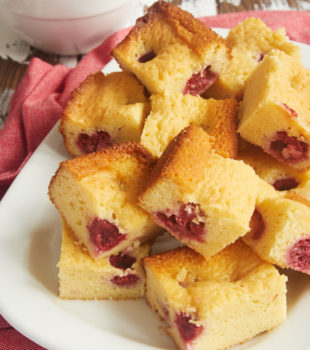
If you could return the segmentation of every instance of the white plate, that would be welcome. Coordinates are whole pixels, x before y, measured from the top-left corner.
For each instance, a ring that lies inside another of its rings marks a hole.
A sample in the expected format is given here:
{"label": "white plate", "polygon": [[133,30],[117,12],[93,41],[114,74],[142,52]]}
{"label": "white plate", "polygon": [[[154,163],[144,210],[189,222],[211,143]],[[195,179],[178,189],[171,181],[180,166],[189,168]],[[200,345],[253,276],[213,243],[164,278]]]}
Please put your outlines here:
{"label": "white plate", "polygon": [[[61,225],[58,213],[49,200],[47,194],[48,184],[60,161],[68,157],[56,126],[45,139],[30,159],[14,182],[0,204],[0,221],[1,225],[0,244],[0,274],[1,278],[0,297],[0,312],[20,332],[39,344],[49,349],[76,350],[107,349],[111,350],[168,349],[175,349],[175,345],[163,330],[157,315],[153,313],[144,300],[130,301],[62,301],[57,296],[57,273],[56,264],[58,260],[60,248]],[[310,294],[310,277],[293,271],[285,272],[289,274],[288,291],[288,320],[273,331],[256,337],[251,341],[237,347],[239,349],[272,350],[276,349],[289,350],[310,350],[309,326]],[[310,46],[300,44],[304,64],[310,69]],[[104,71],[114,70],[115,66],[111,63]],[[220,34],[224,35],[228,32],[221,29]]]}

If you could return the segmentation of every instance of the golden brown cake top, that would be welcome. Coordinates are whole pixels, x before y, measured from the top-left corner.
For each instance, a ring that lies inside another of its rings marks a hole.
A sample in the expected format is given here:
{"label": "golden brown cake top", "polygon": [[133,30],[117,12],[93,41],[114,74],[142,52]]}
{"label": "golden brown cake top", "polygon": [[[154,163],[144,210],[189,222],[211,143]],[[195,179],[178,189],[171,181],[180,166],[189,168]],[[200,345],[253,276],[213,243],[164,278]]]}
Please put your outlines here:
{"label": "golden brown cake top", "polygon": [[[163,1],[158,1],[151,6],[148,11],[148,16],[150,17],[158,15],[162,16],[174,29],[177,35],[179,35],[181,38],[194,46],[196,45],[200,45],[199,41],[203,42],[216,41],[223,43],[226,41],[218,35],[212,30],[206,26],[200,21],[196,19],[193,15],[188,12],[183,10],[179,7],[167,2]],[[187,32],[183,31],[186,30]]]}
{"label": "golden brown cake top", "polygon": [[100,71],[90,75],[81,83],[79,87],[72,91],[70,99],[68,100],[61,118],[60,131],[63,134],[64,122],[69,119],[80,121],[91,119],[95,122],[97,118],[102,119],[102,116],[107,110],[119,108],[119,106],[125,106],[137,103],[146,102],[147,98],[145,94],[145,87],[139,82],[135,76],[128,72],[115,72],[105,75]]}
{"label": "golden brown cake top", "polygon": [[240,240],[228,246],[211,258],[205,260],[202,255],[194,251],[188,247],[183,247],[145,258],[144,261],[145,266],[153,271],[158,276],[170,276],[170,278],[175,279],[182,283],[189,284],[205,280],[225,280],[229,282],[233,282],[239,280],[264,263],[253,250],[248,247]]}
{"label": "golden brown cake top", "polygon": [[185,42],[189,46],[191,46],[199,55],[199,51],[211,42],[216,42],[221,45],[225,45],[225,40],[205,25],[191,14],[170,3],[163,1],[158,1],[151,6],[143,17],[137,19],[136,24],[125,39],[111,52],[117,51],[121,45],[123,51],[130,50],[130,45],[134,45],[142,33],[147,33],[146,28],[150,26],[168,24],[175,35],[177,37]]}
{"label": "golden brown cake top", "polygon": [[204,170],[208,163],[213,153],[211,141],[211,137],[199,127],[191,125],[181,131],[170,143],[158,161],[153,172],[151,173],[151,177],[148,186],[150,186],[162,178],[170,178],[174,181],[187,188],[192,189],[204,178]]}
{"label": "golden brown cake top", "polygon": [[104,150],[92,153],[64,161],[60,163],[59,169],[67,168],[77,179],[80,179],[114,167],[115,163],[131,159],[137,161],[141,167],[149,168],[150,170],[153,165],[154,161],[150,154],[145,149],[142,145],[134,142],[129,142],[118,144],[105,148]]}

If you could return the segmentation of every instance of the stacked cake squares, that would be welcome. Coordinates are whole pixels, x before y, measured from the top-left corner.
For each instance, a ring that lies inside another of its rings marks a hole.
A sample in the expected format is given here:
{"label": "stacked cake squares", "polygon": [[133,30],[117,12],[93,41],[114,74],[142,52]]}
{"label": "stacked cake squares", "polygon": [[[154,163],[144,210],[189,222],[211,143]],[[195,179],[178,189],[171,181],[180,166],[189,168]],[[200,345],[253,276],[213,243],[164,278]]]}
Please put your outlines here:
{"label": "stacked cake squares", "polygon": [[144,295],[145,280],[142,259],[149,254],[150,244],[142,244],[136,249],[129,249],[114,255],[93,259],[85,248],[78,243],[67,224],[63,223],[62,230],[62,242],[60,259],[57,265],[59,269],[59,297],[63,299],[119,299],[138,298]]}
{"label": "stacked cake squares", "polygon": [[[270,330],[286,319],[286,278],[274,265],[310,274],[309,206],[310,198],[308,130],[310,92],[309,71],[301,66],[299,48],[288,41],[283,30],[273,32],[258,19],[248,19],[230,31],[225,40],[191,15],[170,3],[159,1],[150,7],[125,38],[111,52],[123,71],[105,75],[100,72],[90,76],[72,94],[61,118],[60,128],[68,153],[78,157],[61,163],[49,186],[49,195],[63,219],[63,236],[59,270],[59,296],[68,299],[121,299],[145,296],[148,303],[168,324],[167,330],[181,350],[221,350],[245,341],[259,333]],[[151,252],[152,242],[165,230],[184,247],[157,254]]]}
{"label": "stacked cake squares", "polygon": [[[50,182],[49,191],[50,198],[60,213],[65,224],[72,233],[75,241],[87,251],[88,263],[95,265],[92,259],[100,266],[105,263],[103,259],[107,259],[115,255],[131,252],[139,248],[142,243],[155,237],[161,230],[151,219],[147,213],[137,205],[137,198],[140,193],[146,178],[148,177],[153,166],[153,159],[141,145],[136,143],[122,143],[100,151],[65,161],[61,163],[56,173]],[[110,287],[111,295],[102,294],[110,298],[119,298],[121,294]],[[120,283],[119,287],[136,289],[135,283],[124,284]],[[60,263],[60,275],[67,274],[62,270],[67,265]],[[64,245],[62,255],[66,254],[68,246]],[[60,262],[67,259],[63,255]],[[130,293],[126,295],[134,295],[138,293]],[[104,272],[101,278],[106,278]],[[139,276],[140,283],[144,284]],[[141,258],[138,262],[141,266]],[[140,285],[139,291],[143,290]],[[84,297],[88,299],[88,294]]]}

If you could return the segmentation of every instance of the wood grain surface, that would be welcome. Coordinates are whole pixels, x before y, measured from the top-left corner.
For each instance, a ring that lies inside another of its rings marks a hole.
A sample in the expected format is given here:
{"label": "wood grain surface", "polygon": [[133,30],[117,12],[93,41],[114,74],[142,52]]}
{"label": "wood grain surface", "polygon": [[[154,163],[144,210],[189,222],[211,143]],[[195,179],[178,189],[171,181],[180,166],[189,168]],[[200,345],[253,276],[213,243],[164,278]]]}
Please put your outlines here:
{"label": "wood grain surface", "polygon": [[[215,8],[217,14],[227,13],[241,11],[268,9],[274,10],[279,9],[310,10],[310,0],[204,0],[210,8]],[[8,99],[11,97],[12,93],[16,88],[24,73],[27,68],[27,64],[21,64],[10,59],[0,59],[0,129],[4,122],[8,106]],[[30,56],[28,60],[32,57],[38,57],[52,64],[57,64],[61,60],[61,56],[48,54],[33,48]],[[186,2],[192,1],[193,3],[202,3],[202,0],[167,0],[177,5],[181,5]],[[77,61],[81,58],[77,57]]]}

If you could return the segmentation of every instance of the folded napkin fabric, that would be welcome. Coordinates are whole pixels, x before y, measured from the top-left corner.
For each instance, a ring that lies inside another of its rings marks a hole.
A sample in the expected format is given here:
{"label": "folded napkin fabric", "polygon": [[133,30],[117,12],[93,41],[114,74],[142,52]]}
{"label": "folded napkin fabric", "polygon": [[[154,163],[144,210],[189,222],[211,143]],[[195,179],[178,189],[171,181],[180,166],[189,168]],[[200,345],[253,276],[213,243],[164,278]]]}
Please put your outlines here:
{"label": "folded napkin fabric", "polygon": [[90,74],[102,69],[106,63],[110,62],[111,57],[109,53],[114,46],[118,42],[127,35],[129,29],[125,29],[112,35],[101,45],[85,56],[74,69],[59,65],[53,66],[37,58],[33,58],[11,100],[10,107],[6,121],[0,133],[0,200],[11,183],[34,151],[59,118],[63,110],[64,106],[72,91]]}
{"label": "folded napkin fabric", "polygon": [[206,17],[202,18],[203,22],[211,27],[228,28],[232,28],[242,21],[249,17],[255,17],[259,18],[269,27],[274,30],[284,27],[290,40],[301,42],[306,44],[310,44],[310,12],[302,11],[249,11],[245,12],[238,12],[227,14],[221,14],[216,16]]}
{"label": "folded napkin fabric", "polygon": [[[127,35],[129,29],[124,29],[108,37],[100,46],[84,56],[77,66],[73,69],[59,65],[52,66],[36,58],[32,59],[26,72],[11,100],[9,112],[5,123],[0,133],[0,200],[23,166],[49,131],[58,120],[71,93],[88,75],[102,69],[111,59],[110,53],[112,48]],[[284,26],[290,39],[305,43],[310,45],[310,12],[292,11],[251,11],[249,12],[239,12],[209,17],[202,17],[201,20],[210,27],[229,28],[234,27],[239,22],[249,17],[259,17],[273,30]],[[29,340],[16,331],[0,316],[0,349],[36,349],[43,349]]]}

